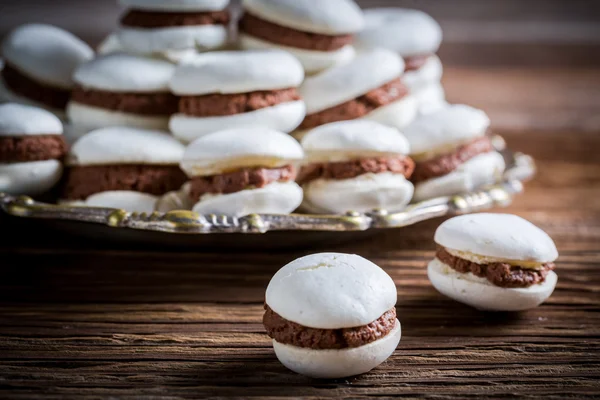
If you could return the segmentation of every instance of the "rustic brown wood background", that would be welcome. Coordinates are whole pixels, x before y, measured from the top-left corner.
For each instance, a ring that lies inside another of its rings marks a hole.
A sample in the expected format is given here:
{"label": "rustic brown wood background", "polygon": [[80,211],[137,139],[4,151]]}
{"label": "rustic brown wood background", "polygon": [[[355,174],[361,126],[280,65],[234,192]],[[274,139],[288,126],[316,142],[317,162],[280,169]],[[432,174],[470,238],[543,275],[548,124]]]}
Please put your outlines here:
{"label": "rustic brown wood background", "polygon": [[[296,396],[319,397],[393,396],[443,398],[505,397],[558,399],[600,396],[600,113],[600,73],[596,62],[599,53],[585,54],[598,45],[586,35],[595,16],[584,13],[581,7],[594,5],[592,1],[555,2],[528,1],[518,13],[514,1],[503,1],[495,13],[522,21],[535,17],[535,7],[560,30],[582,20],[576,43],[547,42],[537,54],[515,60],[514,53],[534,48],[531,42],[484,44],[460,39],[460,29],[447,22],[492,14],[479,4],[491,1],[406,1],[434,12],[454,34],[444,81],[450,100],[478,105],[492,116],[495,130],[504,135],[510,146],[535,156],[539,167],[538,175],[509,209],[545,229],[555,240],[560,252],[557,290],[547,303],[534,310],[517,314],[481,313],[444,298],[429,285],[424,268],[433,255],[432,234],[440,221],[430,221],[406,229],[387,232],[366,241],[322,249],[361,254],[385,268],[398,285],[398,312],[404,335],[396,353],[379,368],[361,377],[337,381],[316,381],[293,374],[277,362],[260,322],[265,288],[272,274],[282,265],[313,250],[245,253],[123,247],[41,232],[10,232],[0,220],[0,398],[32,399],[197,398],[212,396]],[[90,7],[89,17],[103,20],[115,9],[92,1],[76,3],[56,0],[48,9],[48,2],[24,1],[1,5],[1,27],[20,22],[24,11],[85,30],[89,27],[83,18],[63,20],[49,8]],[[494,63],[478,58],[488,46],[497,50]],[[472,5],[459,10],[442,4]]]}
{"label": "rustic brown wood background", "polygon": [[[429,13],[439,21],[444,31],[444,43],[439,53],[446,64],[488,66],[504,65],[565,66],[600,65],[600,1],[593,0],[358,0],[363,7],[396,6],[419,8]],[[50,23],[61,26],[95,45],[116,28],[118,19],[122,11],[115,0],[0,0],[0,37],[4,36],[9,30],[23,23],[32,22]],[[241,0],[231,0],[234,5]]]}

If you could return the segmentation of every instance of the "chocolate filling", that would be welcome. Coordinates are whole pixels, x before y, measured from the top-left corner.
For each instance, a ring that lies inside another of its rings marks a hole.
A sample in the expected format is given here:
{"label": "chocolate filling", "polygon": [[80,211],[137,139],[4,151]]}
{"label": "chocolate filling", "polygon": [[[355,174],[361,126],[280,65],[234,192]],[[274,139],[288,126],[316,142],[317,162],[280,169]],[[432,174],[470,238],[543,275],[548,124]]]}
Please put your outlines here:
{"label": "chocolate filling", "polygon": [[1,72],[5,85],[16,94],[40,103],[50,108],[64,110],[66,107],[70,97],[70,90],[51,86],[37,81],[25,75],[7,63],[4,67]]}
{"label": "chocolate filling", "polygon": [[339,35],[327,35],[307,32],[297,30],[270,22],[252,15],[246,12],[239,22],[239,30],[249,35],[269,42],[291,47],[303,49],[327,52],[336,50],[353,43],[353,35],[349,34]]}
{"label": "chocolate filling", "polygon": [[291,165],[287,165],[279,168],[265,168],[261,167],[251,168],[242,168],[232,172],[210,176],[195,177],[190,182],[190,196],[193,200],[197,200],[203,195],[208,193],[219,194],[225,194],[237,192],[251,187],[256,188],[261,188],[273,182],[282,182],[293,181],[296,176],[296,169]]}
{"label": "chocolate filling", "polygon": [[460,146],[451,153],[441,155],[427,161],[417,162],[412,179],[413,182],[418,183],[433,178],[445,175],[453,171],[459,166],[469,160],[478,155],[490,152],[494,150],[492,143],[489,137],[485,136],[476,139],[466,144]]}
{"label": "chocolate filling", "polygon": [[67,145],[62,135],[28,135],[16,137],[0,137],[0,163],[24,162],[50,160],[53,159],[62,159],[67,151]]}
{"label": "chocolate filling", "polygon": [[386,336],[395,327],[396,313],[395,307],[389,310],[376,320],[366,325],[352,328],[330,329],[324,329],[310,328],[285,319],[276,313],[267,305],[264,306],[266,311],[263,317],[263,324],[269,336],[270,337],[280,343],[306,348],[317,349],[332,349],[355,348],[375,341]]}
{"label": "chocolate filling", "polygon": [[147,29],[169,27],[208,25],[227,25],[230,20],[230,15],[227,10],[210,12],[162,12],[135,10],[130,10],[122,17],[120,22],[122,26]]}
{"label": "chocolate filling", "polygon": [[422,55],[418,55],[404,58],[405,66],[405,72],[410,71],[414,71],[419,69],[424,66],[429,59],[432,55],[433,54],[426,54]]}
{"label": "chocolate filling", "polygon": [[357,98],[352,100],[316,113],[307,115],[299,128],[303,130],[310,129],[328,123],[339,121],[356,119],[364,116],[376,109],[398,100],[408,94],[408,89],[405,87],[400,78],[397,78],[376,89],[372,90]]}
{"label": "chocolate filling", "polygon": [[444,247],[438,245],[436,256],[441,262],[449,266],[453,269],[461,273],[471,273],[479,277],[485,278],[493,284],[500,287],[507,288],[524,288],[544,282],[548,272],[554,269],[554,263],[546,263],[542,265],[540,269],[527,269],[519,266],[515,266],[505,263],[500,263],[480,264],[454,256],[447,251]]}
{"label": "chocolate filling", "polygon": [[247,93],[231,94],[211,94],[199,96],[184,96],[179,99],[179,112],[186,115],[207,117],[214,116],[222,116],[231,115],[249,112],[287,102],[300,100],[300,96],[295,88],[267,91],[256,91]]}
{"label": "chocolate filling", "polygon": [[160,116],[168,116],[177,113],[178,99],[175,95],[166,92],[156,93],[123,93],[104,91],[93,89],[85,89],[81,87],[76,87],[72,93],[72,100],[79,103],[105,109],[141,115]]}
{"label": "chocolate filling", "polygon": [[67,169],[63,189],[63,198],[70,200],[83,200],[91,195],[105,191],[126,190],[141,192],[153,195],[161,195],[174,190],[178,190],[188,179],[178,166],[164,165],[100,165],[98,166],[75,166]]}
{"label": "chocolate filling", "polygon": [[366,158],[343,162],[317,163],[310,164],[305,166],[301,169],[297,180],[300,185],[318,179],[331,179],[340,180],[353,178],[368,173],[375,173],[390,172],[398,174],[403,174],[406,178],[410,177],[414,168],[414,161],[410,158],[406,156],[399,156],[395,157],[382,157]]}

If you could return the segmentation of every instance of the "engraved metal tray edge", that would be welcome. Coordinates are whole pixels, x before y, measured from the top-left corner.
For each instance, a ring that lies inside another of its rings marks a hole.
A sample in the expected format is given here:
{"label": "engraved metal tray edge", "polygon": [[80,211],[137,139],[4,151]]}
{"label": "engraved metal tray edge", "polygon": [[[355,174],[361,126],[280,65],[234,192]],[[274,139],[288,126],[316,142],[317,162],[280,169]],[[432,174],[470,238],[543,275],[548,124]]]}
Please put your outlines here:
{"label": "engraved metal tray edge", "polygon": [[[523,191],[523,182],[531,178],[535,173],[535,163],[531,157],[522,153],[513,153],[508,150],[509,165],[500,182],[477,191],[460,195],[437,198],[409,205],[400,212],[390,213],[384,210],[376,210],[367,213],[349,212],[343,215],[322,215],[300,214],[281,215],[273,214],[253,214],[242,217],[235,217],[220,215],[200,215],[191,211],[174,211],[166,213],[131,213],[119,209],[54,205],[37,202],[26,196],[16,196],[0,193],[0,208],[9,215],[27,218],[65,220],[105,225],[110,227],[181,234],[238,233],[264,233],[270,231],[360,231],[376,228],[399,228],[432,218],[481,211],[497,206],[506,206],[510,204],[514,196]],[[495,137],[497,149],[502,151],[504,146],[501,137]]]}

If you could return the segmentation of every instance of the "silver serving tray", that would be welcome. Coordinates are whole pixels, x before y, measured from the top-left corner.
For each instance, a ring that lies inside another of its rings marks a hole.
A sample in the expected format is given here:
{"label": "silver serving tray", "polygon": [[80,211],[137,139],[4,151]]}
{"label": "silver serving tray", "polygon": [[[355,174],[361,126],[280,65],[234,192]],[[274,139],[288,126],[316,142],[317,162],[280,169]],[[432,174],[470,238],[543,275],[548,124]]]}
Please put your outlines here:
{"label": "silver serving tray", "polygon": [[[49,222],[51,226],[69,231],[75,234],[120,241],[132,241],[170,245],[219,247],[220,245],[242,247],[285,247],[343,240],[365,235],[350,235],[359,232],[367,233],[382,229],[405,227],[432,218],[483,211],[493,207],[509,205],[515,195],[523,191],[523,183],[535,175],[535,163],[530,156],[506,149],[502,137],[496,136],[493,144],[505,156],[507,168],[501,180],[495,184],[471,193],[437,198],[410,205],[400,212],[391,213],[384,210],[376,210],[367,213],[349,212],[343,215],[321,215],[299,214],[282,215],[270,214],[254,214],[238,218],[224,215],[200,215],[191,211],[174,211],[166,213],[131,213],[119,209],[84,207],[45,204],[24,196],[17,197],[0,193],[0,208],[7,214],[15,218],[17,225],[24,219]],[[281,235],[290,236],[291,240],[280,240]],[[278,240],[273,241],[273,232],[278,234]]]}

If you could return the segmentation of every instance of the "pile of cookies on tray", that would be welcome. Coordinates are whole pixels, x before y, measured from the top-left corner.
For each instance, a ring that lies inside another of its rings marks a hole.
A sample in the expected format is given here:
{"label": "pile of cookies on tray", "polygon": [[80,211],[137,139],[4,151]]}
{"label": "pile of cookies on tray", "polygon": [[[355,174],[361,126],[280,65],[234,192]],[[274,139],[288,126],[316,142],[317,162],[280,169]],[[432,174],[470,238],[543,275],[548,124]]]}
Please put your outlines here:
{"label": "pile of cookies on tray", "polygon": [[[447,104],[441,83],[442,65],[436,54],[443,35],[436,21],[420,11],[404,9],[371,9],[363,12],[352,0],[242,0],[243,14],[235,22],[227,0],[119,0],[125,9],[118,29],[95,52],[78,38],[56,27],[34,24],[17,28],[2,41],[3,64],[0,79],[0,157],[0,191],[15,194],[39,195],[53,190],[59,202],[81,206],[111,207],[140,212],[192,210],[202,214],[247,215],[253,213],[289,213],[297,209],[313,213],[339,213],[377,209],[400,210],[411,202],[466,192],[499,180],[505,168],[503,157],[493,148],[488,132],[490,121],[485,112],[466,105]],[[277,272],[267,287],[263,323],[280,361],[293,371],[320,378],[338,378],[367,372],[389,358],[401,339],[401,327],[395,306],[397,293],[393,279],[374,263],[355,255],[324,253],[298,258]],[[446,296],[482,310],[519,311],[538,306],[550,296],[558,279],[553,271],[558,252],[549,235],[516,215],[476,214],[456,217],[443,223],[435,232],[436,256],[428,265],[428,276],[434,287]]]}
{"label": "pile of cookies on tray", "polygon": [[436,53],[443,37],[438,23],[421,11],[406,9],[361,9],[351,0],[242,0],[242,13],[233,12],[228,0],[119,0],[124,9],[119,28],[94,52],[86,43],[60,28],[38,24],[21,25],[3,39],[1,49],[4,64],[0,76],[0,139],[0,192],[37,196],[51,190],[58,203],[119,208],[139,212],[185,209],[201,213],[241,216],[253,213],[289,213],[298,209],[312,213],[364,212],[379,208],[396,212],[412,202],[467,192],[500,179],[505,167],[503,158],[494,148],[488,133],[490,121],[485,112],[466,105],[447,104],[441,84],[442,65]]}

